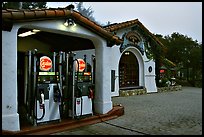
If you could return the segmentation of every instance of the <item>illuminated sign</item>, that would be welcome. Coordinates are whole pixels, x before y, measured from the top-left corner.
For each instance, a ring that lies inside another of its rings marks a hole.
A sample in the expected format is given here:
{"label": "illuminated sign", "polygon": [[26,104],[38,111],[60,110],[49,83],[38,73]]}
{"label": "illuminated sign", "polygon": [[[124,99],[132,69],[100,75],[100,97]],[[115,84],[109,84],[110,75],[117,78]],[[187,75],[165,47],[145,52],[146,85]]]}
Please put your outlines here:
{"label": "illuminated sign", "polygon": [[40,70],[43,71],[49,71],[52,67],[52,60],[48,57],[46,56],[44,56],[40,58]]}
{"label": "illuminated sign", "polygon": [[83,72],[86,66],[86,64],[84,60],[82,59],[77,59],[78,61],[78,63],[77,62],[76,60],[76,71],[78,71],[78,65],[79,62],[79,72]]}
{"label": "illuminated sign", "polygon": [[84,72],[84,75],[91,75],[91,72]]}
{"label": "illuminated sign", "polygon": [[39,75],[56,75],[55,72],[39,72]]}
{"label": "illuminated sign", "polygon": [[160,73],[164,73],[166,71],[162,69],[161,68]]}

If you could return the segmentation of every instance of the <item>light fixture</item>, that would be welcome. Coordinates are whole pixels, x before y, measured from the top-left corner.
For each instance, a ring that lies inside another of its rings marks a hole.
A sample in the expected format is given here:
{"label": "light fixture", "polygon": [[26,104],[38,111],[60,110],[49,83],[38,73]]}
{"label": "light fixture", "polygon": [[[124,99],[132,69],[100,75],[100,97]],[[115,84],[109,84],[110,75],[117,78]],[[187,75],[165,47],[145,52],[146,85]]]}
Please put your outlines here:
{"label": "light fixture", "polygon": [[[66,26],[72,26],[76,24],[74,23],[73,19],[69,18],[67,19],[66,20],[64,24],[64,26],[68,27]],[[69,10],[70,10],[71,14],[73,13],[73,9],[76,7],[72,4],[71,4],[66,7],[65,8]]]}
{"label": "light fixture", "polygon": [[25,37],[30,35],[35,34],[35,32],[29,31],[22,33],[17,36],[21,37]]}
{"label": "light fixture", "polygon": [[22,37],[24,37],[35,34],[41,30],[33,29],[33,30],[22,33],[17,36]]}
{"label": "light fixture", "polygon": [[67,18],[64,24],[64,26],[65,26],[68,27],[66,26],[71,26],[75,25],[74,21],[70,18],[68,20]]}
{"label": "light fixture", "polygon": [[125,52],[125,55],[129,55],[130,53],[129,52]]}
{"label": "light fixture", "polygon": [[66,7],[69,11],[70,10],[71,13],[73,13],[73,8],[74,10],[75,6],[71,4]]}
{"label": "light fixture", "polygon": [[65,25],[67,28],[68,24],[68,20],[66,19],[64,23],[64,27]]}

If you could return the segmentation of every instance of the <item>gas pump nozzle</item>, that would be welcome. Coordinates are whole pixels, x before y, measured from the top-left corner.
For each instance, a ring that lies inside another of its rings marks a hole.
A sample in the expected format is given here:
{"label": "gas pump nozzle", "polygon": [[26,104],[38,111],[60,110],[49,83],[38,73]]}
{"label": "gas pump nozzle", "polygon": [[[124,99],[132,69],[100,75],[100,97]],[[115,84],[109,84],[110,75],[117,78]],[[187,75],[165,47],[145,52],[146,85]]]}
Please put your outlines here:
{"label": "gas pump nozzle", "polygon": [[44,107],[45,102],[44,99],[44,95],[42,91],[41,96],[40,110],[41,109],[45,108]]}
{"label": "gas pump nozzle", "polygon": [[45,94],[41,93],[42,104],[46,103],[45,102],[44,99],[44,95]]}

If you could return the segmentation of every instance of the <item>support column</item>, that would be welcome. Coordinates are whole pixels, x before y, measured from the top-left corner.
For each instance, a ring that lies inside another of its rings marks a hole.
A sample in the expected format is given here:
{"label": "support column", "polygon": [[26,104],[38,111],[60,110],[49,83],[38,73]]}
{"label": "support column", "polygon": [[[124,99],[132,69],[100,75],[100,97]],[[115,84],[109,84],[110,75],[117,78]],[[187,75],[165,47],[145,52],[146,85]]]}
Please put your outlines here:
{"label": "support column", "polygon": [[96,113],[104,114],[110,111],[113,107],[112,108],[111,93],[111,63],[110,65],[111,52],[110,47],[107,47],[105,41],[102,42],[102,43],[96,46],[96,66],[95,85],[95,92],[94,105],[94,109]]}
{"label": "support column", "polygon": [[18,111],[17,106],[17,59],[17,34],[16,30],[14,30],[10,32],[4,31],[4,34],[2,31],[2,130],[14,131],[18,131],[20,130],[19,119],[19,114],[16,112]]}
{"label": "support column", "polygon": [[157,92],[156,82],[155,77],[156,76],[155,73],[155,62],[151,60],[152,61],[146,62],[145,61],[144,67],[145,65],[144,69],[145,67],[144,73],[145,71],[145,86],[147,90],[147,93]]}

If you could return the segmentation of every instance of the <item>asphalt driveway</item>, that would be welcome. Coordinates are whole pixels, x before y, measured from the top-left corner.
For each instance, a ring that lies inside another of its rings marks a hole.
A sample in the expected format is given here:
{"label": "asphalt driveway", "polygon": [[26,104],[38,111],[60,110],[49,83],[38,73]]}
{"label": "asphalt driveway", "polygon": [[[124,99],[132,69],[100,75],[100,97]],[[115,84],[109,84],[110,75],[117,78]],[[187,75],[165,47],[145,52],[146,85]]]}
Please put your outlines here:
{"label": "asphalt driveway", "polygon": [[119,104],[123,105],[125,110],[125,114],[115,119],[110,120],[95,124],[86,126],[71,130],[63,132],[52,134],[55,135],[202,135],[202,88],[188,87],[182,87],[182,90],[148,94],[132,96],[124,97],[113,97],[113,104]]}

